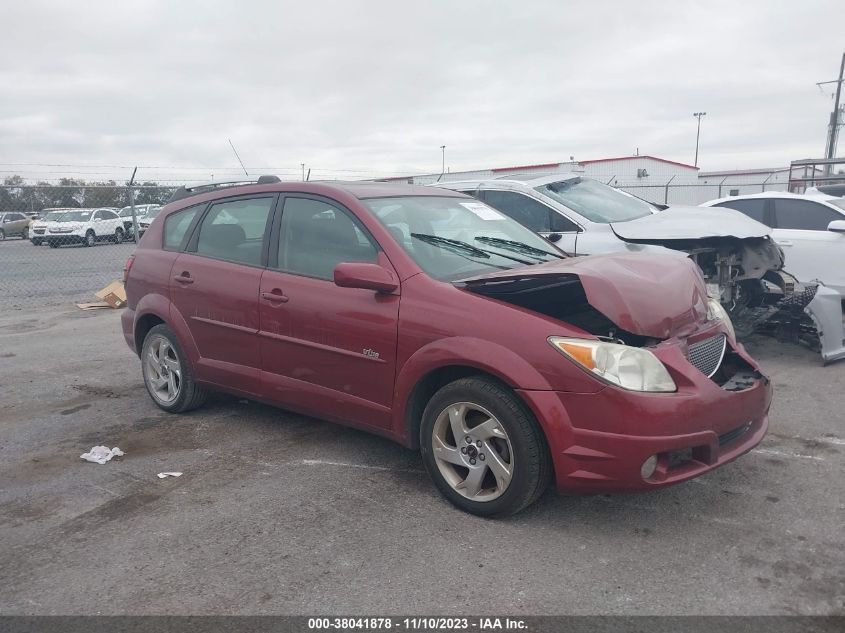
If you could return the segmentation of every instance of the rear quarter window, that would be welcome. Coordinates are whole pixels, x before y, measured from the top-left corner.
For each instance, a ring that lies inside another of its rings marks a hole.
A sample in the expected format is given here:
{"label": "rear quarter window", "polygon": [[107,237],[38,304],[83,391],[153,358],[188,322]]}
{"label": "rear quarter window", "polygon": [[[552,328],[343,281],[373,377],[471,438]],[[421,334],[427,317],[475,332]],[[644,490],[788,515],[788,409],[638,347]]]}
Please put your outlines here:
{"label": "rear quarter window", "polygon": [[201,204],[186,208],[171,214],[165,218],[164,233],[164,250],[182,250],[189,229],[198,212],[202,210],[206,205]]}

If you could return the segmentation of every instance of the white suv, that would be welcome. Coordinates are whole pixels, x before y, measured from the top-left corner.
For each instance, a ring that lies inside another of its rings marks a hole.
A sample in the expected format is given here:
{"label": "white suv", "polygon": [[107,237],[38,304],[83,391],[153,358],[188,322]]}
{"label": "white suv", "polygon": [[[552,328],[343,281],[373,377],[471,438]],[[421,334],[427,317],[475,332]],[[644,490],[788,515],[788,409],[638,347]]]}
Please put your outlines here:
{"label": "white suv", "polygon": [[68,210],[54,221],[48,222],[44,239],[52,249],[65,244],[80,243],[90,247],[95,245],[97,241],[108,240],[119,244],[123,241],[125,234],[122,220],[112,208]]}

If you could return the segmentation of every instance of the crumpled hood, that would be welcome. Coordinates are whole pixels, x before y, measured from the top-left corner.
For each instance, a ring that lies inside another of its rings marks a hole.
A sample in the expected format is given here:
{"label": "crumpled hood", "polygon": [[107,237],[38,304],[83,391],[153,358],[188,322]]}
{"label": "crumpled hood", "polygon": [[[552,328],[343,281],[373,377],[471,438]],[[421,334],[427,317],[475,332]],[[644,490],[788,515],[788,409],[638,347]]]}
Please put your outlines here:
{"label": "crumpled hood", "polygon": [[644,336],[662,339],[688,335],[707,317],[707,294],[704,281],[696,265],[681,252],[676,254],[617,253],[573,258],[501,271],[464,279],[455,283],[465,283],[468,289],[487,284],[536,278],[576,276],[580,281],[589,304],[623,330]]}
{"label": "crumpled hood", "polygon": [[699,239],[708,238],[730,237],[741,239],[764,237],[770,235],[771,229],[765,225],[754,220],[735,210],[718,207],[707,208],[692,206],[670,206],[667,210],[651,215],[625,222],[612,223],[611,228],[617,236],[625,240],[638,241]]}

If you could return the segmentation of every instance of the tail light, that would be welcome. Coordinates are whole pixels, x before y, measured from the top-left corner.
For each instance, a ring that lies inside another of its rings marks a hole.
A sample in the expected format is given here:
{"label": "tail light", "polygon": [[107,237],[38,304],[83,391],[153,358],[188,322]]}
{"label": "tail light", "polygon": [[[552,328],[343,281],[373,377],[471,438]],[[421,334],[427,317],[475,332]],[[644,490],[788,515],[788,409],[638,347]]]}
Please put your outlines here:
{"label": "tail light", "polygon": [[135,258],[135,254],[129,256],[123,270],[123,279],[125,285],[129,274]]}

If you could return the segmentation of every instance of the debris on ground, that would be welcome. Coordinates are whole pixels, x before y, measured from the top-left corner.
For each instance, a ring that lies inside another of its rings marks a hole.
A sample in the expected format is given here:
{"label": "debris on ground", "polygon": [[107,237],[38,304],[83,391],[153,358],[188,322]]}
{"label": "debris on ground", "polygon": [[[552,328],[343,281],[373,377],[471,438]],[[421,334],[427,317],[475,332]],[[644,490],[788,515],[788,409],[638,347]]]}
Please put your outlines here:
{"label": "debris on ground", "polygon": [[104,464],[111,460],[114,457],[124,456],[124,452],[117,447],[110,449],[106,446],[93,446],[89,452],[81,454],[79,458],[93,463]]}
{"label": "debris on ground", "polygon": [[82,303],[76,304],[78,308],[84,310],[109,309],[117,309],[125,307],[126,303],[126,294],[123,282],[119,281],[115,281],[110,284],[95,294],[95,297],[101,301],[90,303]]}
{"label": "debris on ground", "polygon": [[178,477],[182,475],[184,473],[180,472],[162,472],[157,474],[158,478],[162,479],[168,477]]}

